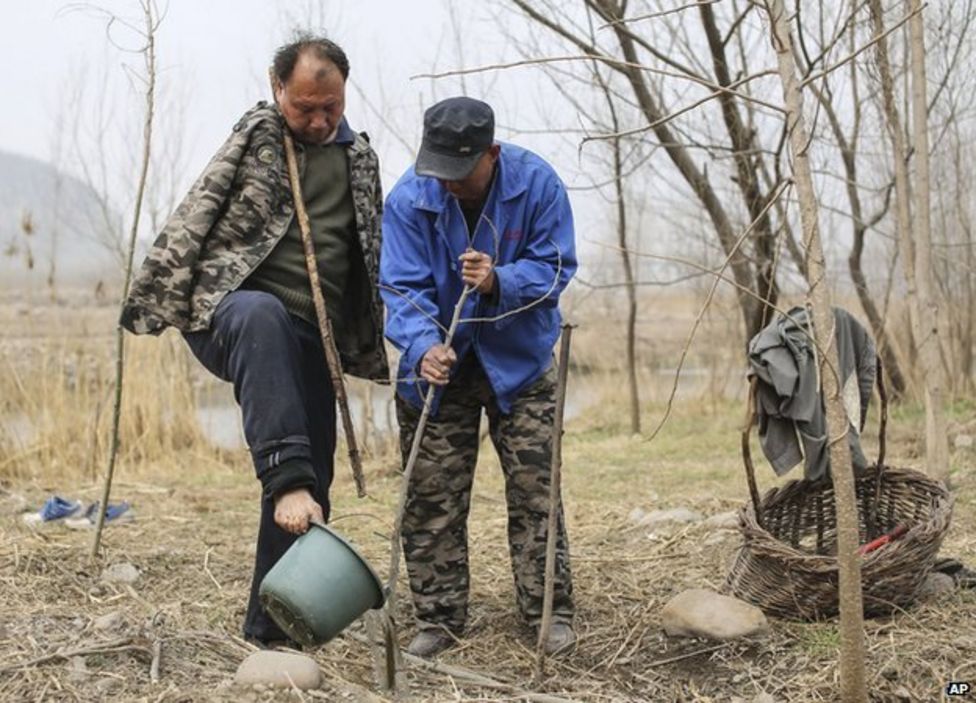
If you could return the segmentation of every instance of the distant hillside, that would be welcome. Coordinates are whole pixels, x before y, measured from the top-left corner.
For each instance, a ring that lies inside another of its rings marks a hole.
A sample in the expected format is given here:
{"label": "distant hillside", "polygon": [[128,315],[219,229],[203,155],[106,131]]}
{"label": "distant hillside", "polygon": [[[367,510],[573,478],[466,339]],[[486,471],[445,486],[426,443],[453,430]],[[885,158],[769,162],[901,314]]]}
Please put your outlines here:
{"label": "distant hillside", "polygon": [[[0,150],[0,285],[44,285],[49,274],[53,256],[56,283],[72,285],[94,283],[99,280],[111,281],[118,276],[118,266],[99,234],[107,229],[95,194],[78,179],[58,172],[51,164]],[[118,222],[116,212],[108,215]]]}

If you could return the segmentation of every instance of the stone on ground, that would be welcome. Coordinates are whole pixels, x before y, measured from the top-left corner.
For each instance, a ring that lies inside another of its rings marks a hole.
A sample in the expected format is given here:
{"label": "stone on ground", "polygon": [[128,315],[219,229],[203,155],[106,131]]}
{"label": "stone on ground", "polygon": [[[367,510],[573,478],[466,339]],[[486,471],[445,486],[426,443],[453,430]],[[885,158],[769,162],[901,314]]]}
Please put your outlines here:
{"label": "stone on ground", "polygon": [[115,583],[132,584],[139,580],[140,574],[137,568],[133,564],[126,562],[111,565],[104,569],[101,575],[101,580],[110,583]]}
{"label": "stone on ground", "polygon": [[712,515],[704,521],[705,526],[714,529],[737,529],[739,525],[739,518],[736,512],[732,511]]}
{"label": "stone on ground", "polygon": [[114,631],[120,629],[124,624],[124,618],[121,612],[116,611],[100,616],[93,621],[93,628],[97,631]]}
{"label": "stone on ground", "polygon": [[72,683],[80,683],[88,679],[91,673],[87,666],[86,658],[79,656],[74,656],[69,660],[68,673],[66,679]]}
{"label": "stone on ground", "polygon": [[703,518],[702,514],[696,511],[685,508],[676,508],[667,510],[656,510],[646,514],[640,520],[641,525],[652,527],[661,526],[671,524],[693,523],[700,522]]}
{"label": "stone on ground", "polygon": [[665,607],[662,612],[662,624],[667,634],[674,636],[702,637],[720,640],[726,640],[749,636],[768,630],[768,623],[765,616],[759,608],[732,597],[722,595],[706,589],[689,589],[675,596]]}
{"label": "stone on ground", "polygon": [[925,580],[923,581],[916,594],[919,599],[934,599],[954,591],[956,587],[955,580],[947,574],[939,572],[933,572],[928,574]]}
{"label": "stone on ground", "polygon": [[236,684],[244,686],[253,686],[258,685],[289,688],[295,687],[304,690],[319,688],[321,684],[321,672],[316,662],[306,655],[273,651],[257,651],[248,656],[238,668],[234,678]]}

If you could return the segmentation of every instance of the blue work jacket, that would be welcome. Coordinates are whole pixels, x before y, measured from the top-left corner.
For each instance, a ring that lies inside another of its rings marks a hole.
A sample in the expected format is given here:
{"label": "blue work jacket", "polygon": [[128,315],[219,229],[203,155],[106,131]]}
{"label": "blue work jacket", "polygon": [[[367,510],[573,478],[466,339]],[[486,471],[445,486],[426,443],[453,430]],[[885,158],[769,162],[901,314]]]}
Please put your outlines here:
{"label": "blue work jacket", "polygon": [[577,268],[572,214],[565,187],[549,164],[532,152],[510,144],[502,144],[494,178],[475,231],[471,237],[458,201],[434,178],[418,176],[411,166],[390,192],[384,209],[380,280],[387,313],[386,336],[401,352],[397,392],[414,406],[421,407],[428,383],[418,380],[419,365],[426,351],[443,341],[464,286],[459,256],[470,248],[491,254],[495,263],[497,296],[470,294],[451,345],[459,360],[472,350],[477,356],[491,385],[500,411],[508,414],[517,395],[547,370],[560,329],[558,298]]}

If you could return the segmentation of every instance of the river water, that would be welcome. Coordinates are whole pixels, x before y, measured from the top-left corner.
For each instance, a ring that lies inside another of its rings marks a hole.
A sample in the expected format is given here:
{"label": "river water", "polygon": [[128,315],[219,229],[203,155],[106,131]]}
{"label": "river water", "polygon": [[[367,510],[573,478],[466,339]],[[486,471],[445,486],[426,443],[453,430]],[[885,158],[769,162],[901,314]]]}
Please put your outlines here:
{"label": "river water", "polygon": [[[195,413],[201,430],[214,446],[231,450],[247,448],[241,426],[240,411],[235,401],[229,383],[213,386],[208,386],[198,394]],[[604,377],[583,374],[570,377],[565,412],[566,421],[570,421],[581,416],[598,403],[618,402],[622,405],[627,403],[625,381],[618,375]],[[687,368],[682,371],[677,397],[683,398],[709,391],[721,397],[744,397],[744,381],[740,378],[721,379],[717,384],[712,372],[699,368]],[[397,431],[392,387],[373,385],[371,395],[373,424],[378,435],[386,435]],[[26,449],[37,439],[37,429],[25,413],[14,413],[0,417],[0,431],[4,439],[15,448]],[[652,382],[641,382],[641,393],[645,401],[662,402],[668,398],[674,378],[674,370],[661,368],[653,371]],[[351,413],[357,430],[361,429],[366,399],[362,384],[356,384],[347,386]]]}

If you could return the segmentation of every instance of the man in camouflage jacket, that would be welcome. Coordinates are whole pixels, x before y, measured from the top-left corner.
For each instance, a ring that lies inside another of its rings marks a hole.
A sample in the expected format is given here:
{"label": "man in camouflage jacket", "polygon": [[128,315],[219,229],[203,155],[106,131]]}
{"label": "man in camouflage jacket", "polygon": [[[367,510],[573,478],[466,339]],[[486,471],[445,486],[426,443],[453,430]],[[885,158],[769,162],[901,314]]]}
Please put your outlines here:
{"label": "man in camouflage jacket", "polygon": [[324,296],[345,372],[373,380],[387,381],[388,367],[383,343],[382,306],[377,287],[381,234],[382,197],[377,158],[364,135],[354,133],[343,118],[348,61],[342,49],[329,40],[305,36],[277,50],[272,68],[276,105],[259,103],[244,116],[165,225],[130,288],[120,322],[131,332],[157,334],[171,326],[181,331],[195,356],[216,376],[233,383],[256,472],[262,484],[262,510],[251,595],[244,626],[246,637],[264,643],[285,638],[283,633],[264,611],[256,595],[263,576],[311,521],[328,519],[336,429],[335,399],[312,304],[282,140],[287,127],[295,137],[305,203],[309,213]]}

